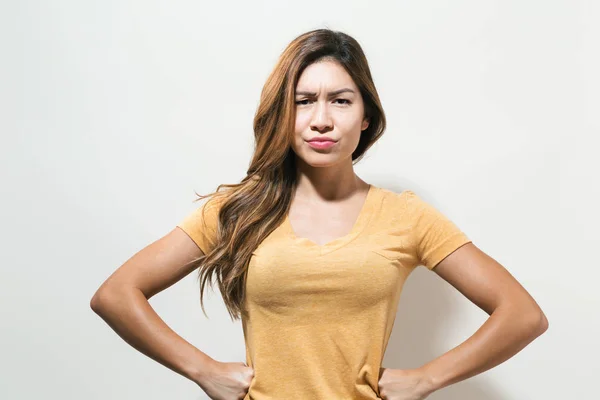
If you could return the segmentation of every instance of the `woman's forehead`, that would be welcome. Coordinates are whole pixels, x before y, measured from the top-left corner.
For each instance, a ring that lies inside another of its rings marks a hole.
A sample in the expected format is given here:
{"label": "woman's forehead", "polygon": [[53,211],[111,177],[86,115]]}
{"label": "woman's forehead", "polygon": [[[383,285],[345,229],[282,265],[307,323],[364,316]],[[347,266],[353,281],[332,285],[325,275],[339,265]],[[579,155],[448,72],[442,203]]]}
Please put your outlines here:
{"label": "woman's forehead", "polygon": [[328,61],[324,61],[311,64],[304,70],[299,79],[296,88],[296,92],[318,92],[327,91],[325,92],[340,90],[346,88],[356,91],[356,86],[350,76],[344,68],[336,62]]}

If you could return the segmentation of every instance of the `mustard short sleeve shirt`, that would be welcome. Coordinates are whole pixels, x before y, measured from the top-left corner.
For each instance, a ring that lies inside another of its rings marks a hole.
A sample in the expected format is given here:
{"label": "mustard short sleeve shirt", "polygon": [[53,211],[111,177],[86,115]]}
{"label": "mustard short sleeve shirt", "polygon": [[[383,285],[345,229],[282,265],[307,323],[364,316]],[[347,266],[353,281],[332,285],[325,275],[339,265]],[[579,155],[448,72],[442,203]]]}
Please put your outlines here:
{"label": "mustard short sleeve shirt", "polygon": [[[295,235],[287,217],[255,250],[249,264],[246,286],[246,306],[249,317],[242,320],[246,349],[246,363],[254,369],[255,374],[245,400],[317,400],[380,399],[378,387],[379,370],[392,329],[403,284],[415,267],[421,265],[431,269],[456,249],[471,241],[450,219],[409,189],[399,193],[371,185],[365,202],[351,231],[346,235],[321,245]],[[219,204],[210,200],[180,221],[178,226],[193,239],[204,253],[209,252],[214,244]]]}

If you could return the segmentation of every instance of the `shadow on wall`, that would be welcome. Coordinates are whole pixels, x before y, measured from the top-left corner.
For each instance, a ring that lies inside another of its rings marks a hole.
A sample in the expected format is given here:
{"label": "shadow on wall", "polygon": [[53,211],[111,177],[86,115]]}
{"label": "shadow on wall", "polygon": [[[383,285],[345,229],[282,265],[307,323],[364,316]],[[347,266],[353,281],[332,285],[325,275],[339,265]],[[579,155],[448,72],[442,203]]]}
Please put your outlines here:
{"label": "shadow on wall", "polygon": [[[419,367],[449,350],[459,344],[461,339],[449,345],[446,338],[448,331],[459,324],[464,325],[461,319],[459,310],[464,309],[464,305],[459,302],[452,286],[424,267],[420,266],[409,276],[404,285],[399,303],[394,326],[386,351],[382,366],[386,368],[404,369]],[[486,378],[484,373],[446,387],[429,396],[427,400],[511,400],[505,395]],[[481,322],[471,327],[473,332],[487,319],[488,315],[481,311],[482,315]],[[465,302],[471,304],[469,300],[464,298]]]}
{"label": "shadow on wall", "polygon": [[[427,268],[420,266],[415,269],[404,283],[392,332],[388,344],[382,366],[386,368],[403,369],[416,368],[439,356],[466,339],[470,334],[450,345],[447,338],[452,330],[459,326],[473,332],[489,317],[486,313],[475,306],[453,287]],[[429,396],[427,400],[512,400],[487,378],[484,373],[446,387]],[[474,307],[481,312],[481,321],[473,322],[472,314],[464,317],[465,303]],[[423,193],[416,185],[409,183],[404,187]],[[392,187],[388,189],[399,193],[405,188]]]}

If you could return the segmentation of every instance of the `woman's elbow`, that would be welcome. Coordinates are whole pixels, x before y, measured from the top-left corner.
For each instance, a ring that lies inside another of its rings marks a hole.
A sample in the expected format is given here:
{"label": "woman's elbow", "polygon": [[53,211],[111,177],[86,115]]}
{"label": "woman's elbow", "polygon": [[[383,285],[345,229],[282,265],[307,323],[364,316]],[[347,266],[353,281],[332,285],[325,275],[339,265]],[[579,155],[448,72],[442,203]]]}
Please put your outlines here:
{"label": "woman's elbow", "polygon": [[101,315],[105,313],[111,306],[110,305],[118,301],[119,291],[107,286],[108,285],[103,285],[95,292],[90,301],[90,307],[96,314]]}
{"label": "woman's elbow", "polygon": [[103,308],[103,304],[106,303],[108,294],[107,294],[105,289],[100,288],[95,292],[90,301],[90,306],[93,311],[97,314],[101,313]]}
{"label": "woman's elbow", "polygon": [[540,335],[547,331],[548,327],[549,327],[549,323],[547,318],[543,311],[540,310],[539,314],[538,324],[537,328]]}
{"label": "woman's elbow", "polygon": [[547,318],[543,311],[539,307],[527,314],[530,316],[527,319],[528,322],[526,324],[529,331],[533,337],[537,337],[541,335],[546,332],[549,326],[549,323]]}

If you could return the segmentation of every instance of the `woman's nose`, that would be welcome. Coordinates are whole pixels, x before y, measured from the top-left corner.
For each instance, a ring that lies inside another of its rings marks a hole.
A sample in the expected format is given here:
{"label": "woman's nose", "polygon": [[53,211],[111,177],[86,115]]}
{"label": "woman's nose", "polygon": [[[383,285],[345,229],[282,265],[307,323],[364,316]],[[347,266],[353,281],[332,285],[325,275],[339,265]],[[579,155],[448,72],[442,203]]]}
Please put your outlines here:
{"label": "woman's nose", "polygon": [[328,109],[327,104],[317,103],[313,114],[313,118],[311,122],[311,127],[320,131],[331,127],[332,125],[331,117]]}

